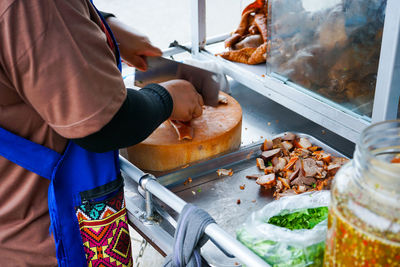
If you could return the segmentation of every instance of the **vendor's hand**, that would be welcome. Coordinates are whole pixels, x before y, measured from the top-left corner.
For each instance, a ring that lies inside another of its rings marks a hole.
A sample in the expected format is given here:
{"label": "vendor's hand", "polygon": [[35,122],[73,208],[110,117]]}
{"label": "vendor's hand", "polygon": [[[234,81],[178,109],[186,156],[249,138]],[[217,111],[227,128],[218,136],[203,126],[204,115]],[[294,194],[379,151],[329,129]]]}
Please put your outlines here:
{"label": "vendor's hand", "polygon": [[119,48],[122,59],[129,65],[134,67],[142,71],[146,71],[147,67],[146,56],[161,56],[162,52],[158,47],[153,46],[147,37],[141,34],[134,29],[123,23],[114,17],[109,17],[107,21],[116,39],[119,44]]}
{"label": "vendor's hand", "polygon": [[192,84],[184,80],[180,80],[176,79],[161,83],[159,84],[162,86],[169,92],[173,100],[173,110],[171,114],[170,119],[174,120],[185,121],[189,121],[193,118],[201,116],[202,112],[203,100],[200,94],[198,94]]}

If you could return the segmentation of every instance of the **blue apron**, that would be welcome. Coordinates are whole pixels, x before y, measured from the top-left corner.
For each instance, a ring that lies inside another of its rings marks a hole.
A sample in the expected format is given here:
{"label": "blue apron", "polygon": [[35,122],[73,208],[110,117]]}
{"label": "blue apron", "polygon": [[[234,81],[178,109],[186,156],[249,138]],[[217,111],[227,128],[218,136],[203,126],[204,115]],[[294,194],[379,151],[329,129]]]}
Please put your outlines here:
{"label": "blue apron", "polygon": [[[120,174],[118,156],[118,151],[112,151],[104,153],[94,153],[86,150],[69,141],[64,153],[60,154],[48,148],[35,143],[14,134],[0,127],[0,155],[32,172],[50,180],[48,191],[48,204],[51,223],[51,231],[54,236],[56,247],[56,254],[59,266],[132,266],[132,259],[127,215],[123,193],[123,180]],[[117,63],[120,70],[121,66],[118,48],[114,37],[104,19],[99,14],[107,30],[113,41],[117,55]]]}

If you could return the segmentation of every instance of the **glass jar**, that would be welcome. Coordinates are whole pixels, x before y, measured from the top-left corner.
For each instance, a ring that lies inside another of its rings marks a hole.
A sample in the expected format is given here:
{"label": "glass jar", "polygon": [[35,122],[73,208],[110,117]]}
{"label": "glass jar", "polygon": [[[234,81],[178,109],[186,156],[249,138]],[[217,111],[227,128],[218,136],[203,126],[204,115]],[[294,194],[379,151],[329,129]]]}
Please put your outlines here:
{"label": "glass jar", "polygon": [[361,135],[354,154],[354,159],[341,168],[335,177],[332,192],[328,225],[328,231],[325,255],[324,266],[400,266],[400,164],[394,163],[400,160],[400,120],[396,121],[388,121],[372,125],[364,130]]}

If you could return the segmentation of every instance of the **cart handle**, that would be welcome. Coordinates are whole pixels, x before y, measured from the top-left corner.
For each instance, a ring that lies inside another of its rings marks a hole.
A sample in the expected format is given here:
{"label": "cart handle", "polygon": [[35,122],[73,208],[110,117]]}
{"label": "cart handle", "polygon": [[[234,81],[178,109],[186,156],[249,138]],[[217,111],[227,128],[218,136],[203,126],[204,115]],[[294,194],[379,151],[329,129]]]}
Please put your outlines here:
{"label": "cart handle", "polygon": [[[150,174],[145,173],[121,156],[119,156],[120,166],[121,170],[137,183],[142,186],[142,182],[146,181],[143,186],[145,190],[151,193],[177,212],[180,213],[186,204],[186,202],[163,186]],[[243,263],[248,266],[256,267],[259,266],[269,266],[268,264],[242,244],[227,233],[218,225],[215,223],[211,223],[205,229],[205,234],[225,250],[238,258]]]}

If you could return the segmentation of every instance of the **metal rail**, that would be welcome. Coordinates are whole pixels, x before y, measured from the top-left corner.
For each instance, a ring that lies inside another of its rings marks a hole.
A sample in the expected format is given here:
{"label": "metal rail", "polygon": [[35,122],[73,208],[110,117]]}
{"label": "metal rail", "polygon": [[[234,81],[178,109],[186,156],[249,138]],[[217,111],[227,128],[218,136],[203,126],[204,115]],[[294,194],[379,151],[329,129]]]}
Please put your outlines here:
{"label": "metal rail", "polygon": [[[187,203],[169,190],[157,182],[155,178],[151,174],[147,174],[143,172],[120,155],[120,169],[138,184],[142,186],[147,191],[156,196],[160,200],[177,212],[180,213],[186,204]],[[259,266],[269,266],[268,264],[247,248],[227,233],[219,226],[215,223],[208,225],[205,229],[205,233],[224,250],[238,258],[243,263],[248,266],[256,267]]]}
{"label": "metal rail", "polygon": [[[169,48],[165,49],[163,49],[163,56],[166,57],[172,56],[181,53],[185,52],[189,52],[192,53],[192,52],[195,48],[192,47],[192,43],[188,43],[180,44],[179,42],[175,41],[171,43]],[[226,34],[223,34],[212,36],[206,39],[205,45],[210,45],[224,41],[224,40],[230,36],[230,34],[228,33],[224,33]],[[194,54],[191,55],[195,56]]]}

